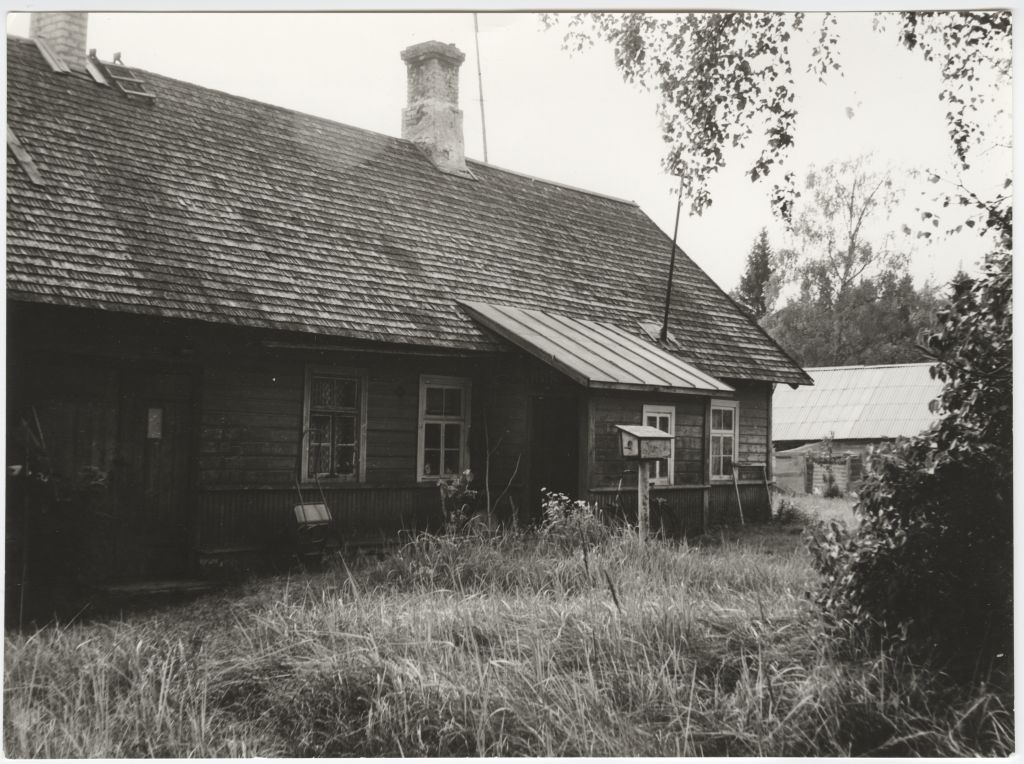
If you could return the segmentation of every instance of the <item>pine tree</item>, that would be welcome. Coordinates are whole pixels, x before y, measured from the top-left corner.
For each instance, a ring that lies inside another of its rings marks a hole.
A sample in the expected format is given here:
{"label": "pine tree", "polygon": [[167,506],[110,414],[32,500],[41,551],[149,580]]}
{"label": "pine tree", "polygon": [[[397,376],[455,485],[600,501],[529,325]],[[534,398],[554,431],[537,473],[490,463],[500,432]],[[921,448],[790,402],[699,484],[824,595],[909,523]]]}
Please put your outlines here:
{"label": "pine tree", "polygon": [[763,228],[755,241],[747,258],[746,267],[738,287],[732,295],[737,301],[755,320],[759,321],[771,310],[770,281],[773,273],[772,252],[768,241],[767,230]]}

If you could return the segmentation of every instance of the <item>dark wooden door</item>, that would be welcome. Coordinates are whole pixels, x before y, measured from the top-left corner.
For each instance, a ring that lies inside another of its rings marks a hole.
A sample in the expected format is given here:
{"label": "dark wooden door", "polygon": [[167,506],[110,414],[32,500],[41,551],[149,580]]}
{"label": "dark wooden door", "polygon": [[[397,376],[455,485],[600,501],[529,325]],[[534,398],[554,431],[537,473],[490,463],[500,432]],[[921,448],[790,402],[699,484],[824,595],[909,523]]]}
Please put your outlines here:
{"label": "dark wooden door", "polygon": [[579,499],[579,418],[576,398],[569,396],[537,396],[532,401],[530,455],[530,487],[529,506],[532,520],[538,520],[542,518],[541,501],[542,490],[564,493],[572,499]]}
{"label": "dark wooden door", "polygon": [[122,375],[119,450],[115,476],[118,489],[117,541],[115,551],[117,575],[122,578],[159,578],[180,576],[187,572],[189,557],[189,517],[191,432],[194,384],[192,375],[178,372],[132,371]]}

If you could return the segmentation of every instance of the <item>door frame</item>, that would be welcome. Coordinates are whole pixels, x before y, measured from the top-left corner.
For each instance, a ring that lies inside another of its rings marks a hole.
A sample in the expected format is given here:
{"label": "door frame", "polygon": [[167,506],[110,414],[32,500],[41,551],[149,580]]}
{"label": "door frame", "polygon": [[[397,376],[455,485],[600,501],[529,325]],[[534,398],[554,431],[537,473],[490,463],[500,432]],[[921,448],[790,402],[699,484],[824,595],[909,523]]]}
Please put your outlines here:
{"label": "door frame", "polygon": [[[170,363],[165,361],[122,359],[116,366],[117,375],[118,425],[118,451],[122,448],[124,441],[125,396],[130,394],[129,387],[133,376],[141,377],[157,374],[175,374],[187,378],[186,402],[188,435],[186,441],[185,468],[185,485],[182,493],[183,497],[182,517],[184,525],[183,540],[183,569],[188,576],[197,572],[199,519],[198,487],[199,483],[198,455],[201,442],[202,406],[202,366],[197,362]],[[119,503],[128,500],[126,496],[117,496]]]}
{"label": "door frame", "polygon": [[527,396],[527,423],[526,430],[529,458],[526,466],[525,495],[527,515],[532,518],[532,501],[537,498],[536,493],[540,487],[536,482],[533,466],[534,461],[537,431],[534,425],[538,399],[557,399],[565,401],[567,407],[572,408],[577,430],[573,436],[573,447],[576,451],[576,458],[572,460],[573,479],[575,483],[572,499],[580,499],[587,498],[582,494],[587,490],[585,469],[581,469],[581,465],[585,464],[587,456],[584,446],[588,437],[586,430],[587,419],[584,415],[587,405],[586,398],[581,391],[566,391],[548,392],[533,392]]}

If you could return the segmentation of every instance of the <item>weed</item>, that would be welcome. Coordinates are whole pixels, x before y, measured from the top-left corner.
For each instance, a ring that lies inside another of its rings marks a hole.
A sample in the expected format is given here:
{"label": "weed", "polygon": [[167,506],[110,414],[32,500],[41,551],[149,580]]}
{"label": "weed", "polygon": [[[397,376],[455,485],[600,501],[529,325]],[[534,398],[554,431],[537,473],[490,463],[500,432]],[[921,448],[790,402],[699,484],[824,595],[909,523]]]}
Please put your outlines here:
{"label": "weed", "polygon": [[1013,750],[1012,702],[983,687],[966,689],[884,654],[862,659],[830,639],[805,594],[818,581],[799,538],[773,525],[729,531],[707,545],[648,542],[618,528],[582,548],[536,531],[422,537],[383,559],[332,565],[317,573],[244,582],[230,595],[214,595],[192,604],[118,620],[8,634],[5,648],[4,744],[9,757],[226,756],[459,756],[934,755],[1004,755]]}

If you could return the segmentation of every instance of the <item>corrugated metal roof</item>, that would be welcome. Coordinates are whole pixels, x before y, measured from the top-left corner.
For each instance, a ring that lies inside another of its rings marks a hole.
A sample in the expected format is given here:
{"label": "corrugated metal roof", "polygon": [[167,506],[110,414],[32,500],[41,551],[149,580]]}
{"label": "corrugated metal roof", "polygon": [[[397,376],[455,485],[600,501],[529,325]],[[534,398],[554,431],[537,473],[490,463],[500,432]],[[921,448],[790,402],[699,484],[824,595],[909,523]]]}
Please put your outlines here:
{"label": "corrugated metal roof", "polygon": [[931,379],[928,363],[891,365],[822,367],[804,369],[814,380],[814,386],[794,389],[780,386],[773,396],[773,441],[817,440],[830,435],[836,439],[879,439],[915,435],[932,423],[936,416],[929,411],[929,403],[940,395],[942,381]]}
{"label": "corrugated metal roof", "polygon": [[585,386],[596,388],[648,391],[721,393],[734,392],[732,387],[663,350],[652,343],[608,323],[570,317],[552,312],[478,302],[464,302],[459,303],[479,323]]}

